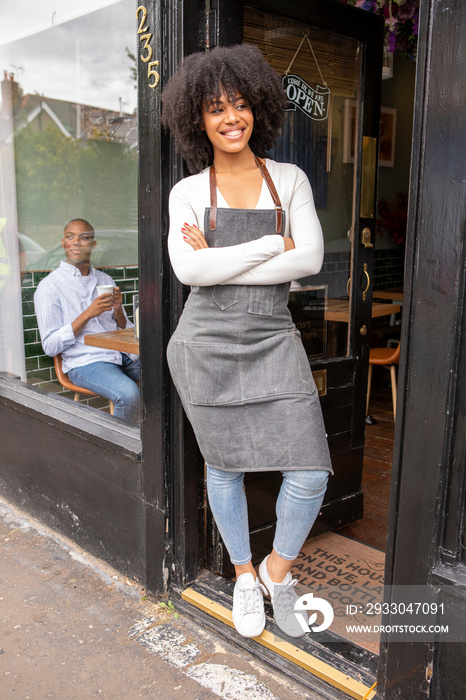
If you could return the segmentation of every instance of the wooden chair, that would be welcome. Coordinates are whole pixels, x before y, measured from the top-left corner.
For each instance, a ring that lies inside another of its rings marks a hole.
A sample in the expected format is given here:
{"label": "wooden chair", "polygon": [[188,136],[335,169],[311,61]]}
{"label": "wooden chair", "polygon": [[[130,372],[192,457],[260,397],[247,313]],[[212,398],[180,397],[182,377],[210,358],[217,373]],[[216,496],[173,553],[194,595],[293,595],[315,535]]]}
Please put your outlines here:
{"label": "wooden chair", "polygon": [[[57,378],[60,384],[67,390],[74,392],[74,401],[79,401],[80,397],[80,394],[92,396],[99,396],[95,392],[76,385],[72,383],[62,369],[62,358],[60,353],[54,357],[54,365]],[[114,403],[110,400],[110,412],[112,416],[114,413]]]}
{"label": "wooden chair", "polygon": [[395,348],[389,348],[383,347],[370,349],[368,380],[366,410],[366,415],[368,412],[370,395],[372,378],[373,365],[380,365],[385,367],[390,370],[394,421],[396,418],[396,403],[397,399],[396,376],[396,367],[399,363],[400,349],[400,344]]}

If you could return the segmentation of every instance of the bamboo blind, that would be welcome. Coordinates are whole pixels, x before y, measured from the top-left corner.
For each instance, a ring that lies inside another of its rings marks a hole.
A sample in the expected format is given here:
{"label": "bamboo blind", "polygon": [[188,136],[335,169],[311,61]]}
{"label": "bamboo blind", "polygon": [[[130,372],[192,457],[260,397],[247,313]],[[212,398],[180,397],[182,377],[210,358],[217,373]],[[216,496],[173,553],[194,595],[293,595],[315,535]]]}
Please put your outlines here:
{"label": "bamboo blind", "polygon": [[[357,41],[328,32],[325,33],[303,24],[257,10],[245,7],[244,42],[257,45],[266,59],[279,74],[283,75],[287,70],[303,37],[307,33],[322,74],[332,95],[355,99],[359,72],[358,50],[359,46]],[[311,85],[322,84],[322,79],[308,43],[304,41],[299,52],[293,62],[289,72],[297,74]]]}

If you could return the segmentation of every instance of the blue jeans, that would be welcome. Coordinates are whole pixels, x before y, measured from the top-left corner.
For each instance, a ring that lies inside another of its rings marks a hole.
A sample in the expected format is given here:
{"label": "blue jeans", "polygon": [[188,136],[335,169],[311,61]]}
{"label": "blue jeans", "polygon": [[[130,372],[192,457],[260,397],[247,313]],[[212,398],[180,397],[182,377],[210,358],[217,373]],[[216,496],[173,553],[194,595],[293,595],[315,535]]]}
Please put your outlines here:
{"label": "blue jeans", "polygon": [[[277,522],[273,546],[276,552],[283,558],[290,561],[296,559],[320,510],[326,489],[329,473],[323,470],[282,471],[283,480],[276,504]],[[244,473],[220,470],[207,465],[207,490],[210,507],[223,540],[230,556],[231,562],[235,565],[247,564],[252,558],[249,539],[249,528],[246,493],[243,485]]]}
{"label": "blue jeans", "polygon": [[139,380],[139,358],[134,361],[126,354],[122,354],[122,366],[108,362],[100,361],[72,369],[68,373],[69,379],[78,386],[88,389],[114,402],[115,407],[114,412],[115,416],[131,423],[137,423],[139,410],[139,388],[137,384]]}

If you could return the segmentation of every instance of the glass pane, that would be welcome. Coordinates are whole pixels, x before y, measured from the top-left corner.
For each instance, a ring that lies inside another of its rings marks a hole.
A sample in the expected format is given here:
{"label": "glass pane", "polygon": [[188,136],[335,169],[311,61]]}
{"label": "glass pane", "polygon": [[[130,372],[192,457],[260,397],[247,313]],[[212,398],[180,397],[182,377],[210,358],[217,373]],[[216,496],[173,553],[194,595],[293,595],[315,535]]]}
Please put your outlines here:
{"label": "glass pane", "polygon": [[304,170],[309,177],[324,234],[325,256],[321,274],[294,282],[291,287],[290,304],[295,322],[300,330],[310,359],[339,357],[348,354],[349,322],[349,283],[351,264],[351,232],[354,216],[353,206],[358,88],[360,81],[359,43],[352,39],[250,8],[245,9],[244,40],[258,45],[267,60],[281,76],[287,76],[283,86],[291,103],[282,132],[276,146],[269,154],[274,160],[294,163]]}
{"label": "glass pane", "polygon": [[[34,311],[33,296],[39,282],[66,257],[61,243],[66,222],[76,218],[85,219],[94,228],[96,244],[90,263],[109,274],[122,291],[124,307],[131,321],[133,314],[133,296],[138,290],[136,62],[135,4],[125,1],[97,0],[83,4],[77,0],[64,0],[58,5],[49,1],[20,0],[4,10],[0,32],[0,66],[3,70],[0,133],[1,163],[0,222],[2,226],[0,261],[5,266],[8,292],[0,290],[3,334],[0,338],[0,371],[9,371],[36,386],[59,393],[65,392],[56,378],[52,357],[45,356]],[[108,410],[108,401],[98,397],[80,396],[87,403]],[[21,349],[17,363],[7,361],[19,344]]]}

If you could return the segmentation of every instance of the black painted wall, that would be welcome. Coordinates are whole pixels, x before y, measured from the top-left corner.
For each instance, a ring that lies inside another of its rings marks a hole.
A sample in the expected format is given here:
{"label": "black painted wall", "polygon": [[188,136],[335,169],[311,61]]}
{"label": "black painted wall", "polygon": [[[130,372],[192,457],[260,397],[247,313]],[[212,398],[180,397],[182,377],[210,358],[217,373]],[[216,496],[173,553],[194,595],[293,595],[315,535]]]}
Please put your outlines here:
{"label": "black painted wall", "polygon": [[146,582],[145,521],[150,506],[144,500],[142,482],[141,445],[138,429],[104,415],[96,409],[75,404],[67,399],[55,396],[0,375],[0,423],[2,427],[2,451],[0,477],[0,492],[3,497],[56,531],[68,537],[93,555],[104,560],[123,573]]}

